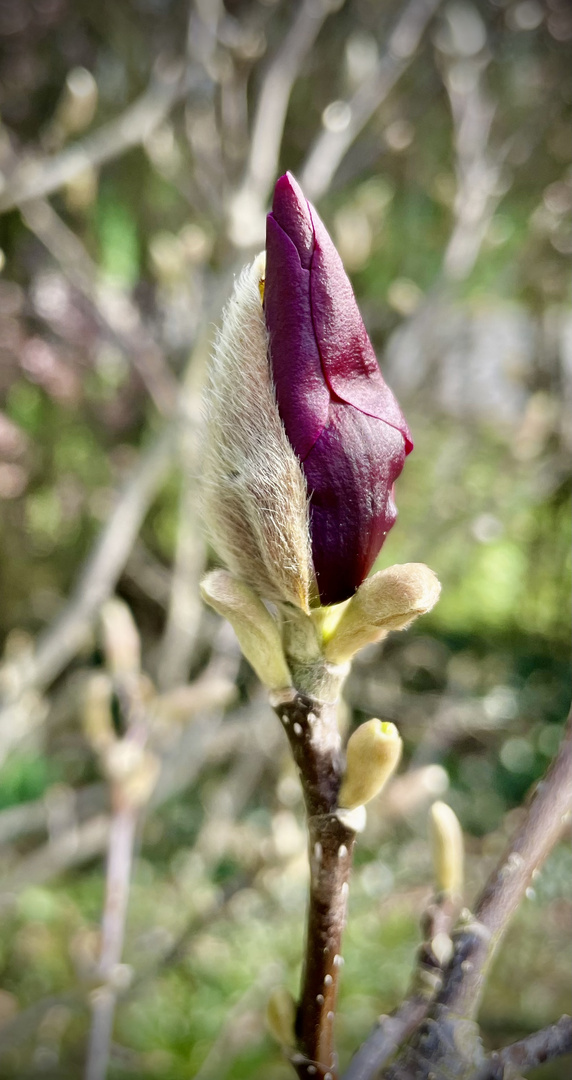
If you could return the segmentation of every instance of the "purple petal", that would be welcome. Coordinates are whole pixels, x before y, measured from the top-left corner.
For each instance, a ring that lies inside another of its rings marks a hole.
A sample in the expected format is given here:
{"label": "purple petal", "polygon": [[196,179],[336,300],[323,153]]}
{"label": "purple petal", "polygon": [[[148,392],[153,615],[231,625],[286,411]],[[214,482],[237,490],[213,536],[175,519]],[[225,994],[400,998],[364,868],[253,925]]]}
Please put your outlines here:
{"label": "purple petal", "polygon": [[338,603],[352,595],[368,574],[397,515],[392,496],[392,486],[403,467],[405,456],[404,439],[396,429],[341,402],[333,402],[330,407],[330,420],[303,464],[310,496],[310,518],[313,558],[320,598],[322,605]]}
{"label": "purple petal", "polygon": [[315,248],[311,270],[311,301],[312,319],[325,377],[331,389],[338,397],[371,416],[390,424],[401,432],[410,450],[413,446],[408,427],[394,396],[382,378],[374,351],[366,331],[348,278],[339,255],[316,210],[311,210],[315,233]]}
{"label": "purple petal", "polygon": [[396,514],[392,487],[413,444],[398,403],[383,380],[342,262],[321,220],[290,173],[276,183],[272,212],[267,219],[267,262],[264,306],[270,341],[270,358],[279,411],[289,439],[301,462],[310,496],[310,527],[314,565],[322,604],[336,603],[350,597],[370,570]]}
{"label": "purple petal", "polygon": [[276,183],[274,192],[272,208],[272,215],[274,219],[291,239],[295,245],[299,255],[302,266],[306,269],[310,268],[314,247],[314,228],[309,205],[292,174],[286,173]]}
{"label": "purple petal", "polygon": [[267,262],[265,292],[265,310],[267,327],[269,331],[273,374],[279,411],[290,441],[297,455],[303,460],[311,449],[327,422],[330,393],[324,378],[319,352],[313,328],[310,306],[310,272],[302,267],[297,248],[270,214],[267,221]]}

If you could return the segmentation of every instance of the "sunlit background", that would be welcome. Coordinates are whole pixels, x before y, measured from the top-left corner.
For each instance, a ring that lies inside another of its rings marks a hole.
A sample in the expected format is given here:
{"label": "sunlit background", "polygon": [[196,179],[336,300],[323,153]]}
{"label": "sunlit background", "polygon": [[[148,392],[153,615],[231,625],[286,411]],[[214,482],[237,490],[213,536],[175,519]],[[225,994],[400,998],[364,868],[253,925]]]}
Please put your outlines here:
{"label": "sunlit background", "polygon": [[[200,464],[200,395],[210,340],[236,271],[264,242],[264,217],[276,175],[290,167],[318,207],[343,257],[383,370],[407,417],[417,445],[396,488],[400,514],[378,563],[426,561],[443,581],[442,599],[430,617],[359,657],[346,687],[347,727],[373,715],[397,722],[407,747],[400,775],[370,812],[353,879],[338,1029],[343,1064],[380,1014],[399,1004],[407,984],[432,879],[426,835],[427,806],[438,796],[451,803],[466,830],[468,904],[519,821],[521,802],[556,750],[568,705],[570,604],[570,480],[572,357],[569,266],[572,249],[571,104],[572,10],[567,0],[300,0],[99,0],[0,0],[0,692],[0,1076],[8,1078],[82,1077],[101,918],[111,801],[89,708],[111,662],[102,637],[98,608],[115,593],[131,608],[140,637],[152,752],[161,774],[138,834],[108,1076],[173,1080],[287,1080],[291,1070],[264,1029],[265,1002],[274,985],[297,986],[307,874],[300,790],[281,730],[229,630],[199,604],[197,581],[212,557],[204,548],[196,509]],[[515,1039],[569,1012],[571,851],[561,844],[530,891],[492,973],[481,1016],[489,1046]],[[569,1076],[565,1059],[541,1073],[546,1080]]]}

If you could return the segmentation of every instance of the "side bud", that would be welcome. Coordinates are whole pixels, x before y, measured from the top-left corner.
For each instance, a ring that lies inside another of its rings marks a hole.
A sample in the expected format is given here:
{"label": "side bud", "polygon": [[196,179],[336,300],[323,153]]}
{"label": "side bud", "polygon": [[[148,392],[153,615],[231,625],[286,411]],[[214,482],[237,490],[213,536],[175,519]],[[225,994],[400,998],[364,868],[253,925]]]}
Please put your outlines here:
{"label": "side bud", "polygon": [[327,661],[338,664],[346,662],[358,651],[367,645],[381,640],[389,631],[404,629],[418,616],[431,610],[439,597],[441,586],[435,574],[425,564],[397,564],[366,579],[342,611],[337,623],[329,630],[326,622],[324,652]]}
{"label": "side bud", "polygon": [[236,634],[242,651],[263,684],[273,690],[279,690],[291,685],[291,676],[284,654],[279,630],[275,621],[259,598],[248,585],[222,570],[216,570],[207,575],[201,583],[201,594],[206,603],[230,622]]}
{"label": "side bud", "polygon": [[439,800],[432,805],[429,818],[430,839],[436,891],[453,896],[460,896],[463,885],[464,843],[460,824],[452,808]]}
{"label": "side bud", "polygon": [[398,765],[402,751],[402,741],[394,723],[373,719],[361,725],[351,736],[346,747],[346,771],[341,787],[338,800],[339,806],[351,810],[368,802],[380,792]]}
{"label": "side bud", "polygon": [[277,987],[271,994],[267,1004],[266,1013],[266,1025],[270,1033],[280,1045],[287,1047],[293,1047],[296,1041],[295,1036],[295,1027],[296,1005],[291,993],[283,987]]}
{"label": "side bud", "polygon": [[203,516],[215,550],[233,575],[248,584],[258,595],[275,602],[286,601],[308,611],[312,568],[306,486],[301,466],[289,442],[279,415],[267,354],[268,338],[262,305],[265,259],[263,254],[242,272],[223,317],[222,326],[215,344],[205,402],[206,432],[203,466]]}

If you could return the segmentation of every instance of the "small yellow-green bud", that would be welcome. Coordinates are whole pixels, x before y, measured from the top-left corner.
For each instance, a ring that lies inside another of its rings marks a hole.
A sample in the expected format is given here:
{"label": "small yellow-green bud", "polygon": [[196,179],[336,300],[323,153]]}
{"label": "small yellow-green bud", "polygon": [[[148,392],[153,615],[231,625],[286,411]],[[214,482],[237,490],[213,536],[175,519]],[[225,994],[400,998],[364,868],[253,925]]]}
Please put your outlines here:
{"label": "small yellow-green bud", "polygon": [[281,1046],[291,1047],[295,1045],[295,1027],[296,1005],[292,995],[285,987],[279,987],[273,990],[268,1001],[266,1011],[266,1025],[269,1032]]}
{"label": "small yellow-green bud", "polygon": [[346,751],[347,765],[338,800],[340,807],[351,809],[369,802],[380,792],[399,763],[402,750],[402,741],[394,723],[373,719],[359,726],[351,736],[348,742]]}
{"label": "small yellow-green bud", "polygon": [[97,107],[98,99],[98,87],[93,75],[83,67],[76,67],[69,72],[67,76],[65,86],[58,104],[56,114],[56,122],[58,126],[66,136],[78,134],[83,131],[91,124]]}
{"label": "small yellow-green bud", "polygon": [[108,748],[116,743],[117,739],[113,724],[111,707],[112,695],[112,683],[110,677],[105,673],[99,672],[90,675],[86,683],[84,696],[82,717],[85,734],[90,743],[98,754],[104,754]]}
{"label": "small yellow-green bud", "polygon": [[264,685],[273,690],[279,690],[291,685],[291,675],[285,658],[279,629],[277,623],[259,598],[250,587],[224,570],[216,570],[207,575],[201,583],[201,593],[205,602],[230,622],[236,634],[243,653]]}
{"label": "small yellow-green bud", "polygon": [[151,796],[159,777],[160,762],[154,753],[124,738],[110,747],[104,757],[105,770],[122,802],[135,809],[144,806]]}
{"label": "small yellow-green bud", "polygon": [[404,629],[417,617],[431,610],[439,597],[440,584],[435,574],[424,564],[411,563],[395,565],[377,573],[365,580],[345,607],[339,606],[339,618],[336,624],[325,622],[323,630],[325,658],[330,662],[338,664],[346,662],[360,649],[383,638],[389,631]]}
{"label": "small yellow-green bud", "polygon": [[103,643],[108,669],[112,675],[121,676],[138,674],[140,670],[140,637],[130,610],[121,600],[114,598],[105,602],[101,608],[100,619]]}
{"label": "small yellow-green bud", "polygon": [[436,890],[455,896],[461,894],[463,883],[464,843],[460,824],[452,808],[445,803],[438,801],[431,806],[429,821],[431,849]]}

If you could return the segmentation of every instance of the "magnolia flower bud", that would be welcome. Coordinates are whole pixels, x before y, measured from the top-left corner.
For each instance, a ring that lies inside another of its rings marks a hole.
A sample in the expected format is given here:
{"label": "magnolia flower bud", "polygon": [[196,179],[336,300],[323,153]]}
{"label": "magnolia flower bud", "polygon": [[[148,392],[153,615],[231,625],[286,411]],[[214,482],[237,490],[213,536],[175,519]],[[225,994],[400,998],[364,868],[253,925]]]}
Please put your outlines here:
{"label": "magnolia flower bud", "polygon": [[291,1047],[295,1045],[295,1024],[296,1006],[292,995],[285,987],[277,987],[271,994],[268,1001],[266,1011],[266,1024],[269,1031],[279,1044],[286,1047]]}
{"label": "magnolia flower bud", "polygon": [[279,412],[289,441],[301,464],[308,491],[313,565],[322,606],[337,603],[349,598],[367,575],[396,516],[392,487],[412,446],[409,430],[395,399],[383,380],[341,260],[321,220],[289,173],[276,183],[272,211],[267,218],[267,261],[264,306],[270,341],[270,360]]}
{"label": "magnolia flower bud", "polygon": [[268,340],[262,305],[264,286],[264,254],[242,272],[223,318],[222,326],[215,345],[206,400],[206,442],[203,466],[203,514],[214,547],[232,574],[248,584],[258,595],[272,601],[287,601],[308,611],[312,575],[305,480],[298,459],[287,438],[278,411],[267,354]]}
{"label": "magnolia flower bud", "polygon": [[346,750],[346,771],[339,794],[338,802],[341,807],[351,810],[370,801],[380,792],[399,763],[402,750],[402,742],[394,723],[373,719],[359,726],[349,739]]}
{"label": "magnolia flower bud", "polygon": [[404,629],[418,616],[427,612],[436,604],[441,587],[436,575],[425,564],[396,564],[375,574],[364,582],[340,614],[337,622],[324,624],[324,653],[327,660],[333,663],[344,663],[363,647],[381,639],[391,630]]}
{"label": "magnolia flower bud", "polygon": [[291,677],[284,654],[278,626],[262,602],[249,587],[222,570],[209,573],[201,583],[201,593],[205,602],[232,624],[243,653],[264,685],[273,690],[279,690],[291,685]]}
{"label": "magnolia flower bud", "polygon": [[461,894],[463,883],[464,844],[461,827],[452,807],[438,800],[431,807],[429,820],[430,836],[435,884],[437,892],[442,892],[455,896]]}

